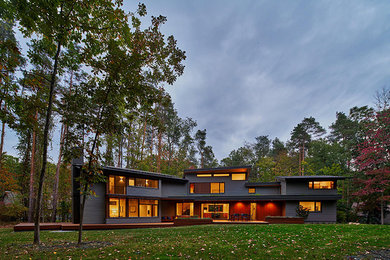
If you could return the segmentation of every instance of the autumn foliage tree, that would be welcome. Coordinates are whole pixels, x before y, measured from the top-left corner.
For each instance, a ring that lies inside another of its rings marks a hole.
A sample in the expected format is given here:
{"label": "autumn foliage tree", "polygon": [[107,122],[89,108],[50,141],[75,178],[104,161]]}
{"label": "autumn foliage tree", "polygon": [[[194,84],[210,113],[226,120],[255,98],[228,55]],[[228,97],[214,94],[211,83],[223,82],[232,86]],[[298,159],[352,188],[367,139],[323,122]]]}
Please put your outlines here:
{"label": "autumn foliage tree", "polygon": [[372,211],[378,208],[378,204],[380,204],[381,212],[381,222],[383,225],[385,202],[390,200],[390,109],[382,111],[378,112],[374,115],[366,120],[365,136],[363,141],[358,146],[359,154],[356,159],[356,164],[360,171],[364,174],[361,178],[357,179],[357,183],[361,188],[355,193],[359,198],[362,203],[362,209],[372,215]]}

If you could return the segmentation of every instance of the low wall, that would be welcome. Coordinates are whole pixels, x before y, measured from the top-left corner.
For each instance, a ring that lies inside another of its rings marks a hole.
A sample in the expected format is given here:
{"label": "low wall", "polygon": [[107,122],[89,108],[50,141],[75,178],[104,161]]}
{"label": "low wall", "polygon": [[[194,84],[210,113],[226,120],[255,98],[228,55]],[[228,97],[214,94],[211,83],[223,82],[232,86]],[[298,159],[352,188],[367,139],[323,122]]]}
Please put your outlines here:
{"label": "low wall", "polygon": [[304,218],[300,217],[295,217],[277,216],[267,216],[264,220],[270,224],[304,224]]}
{"label": "low wall", "polygon": [[213,220],[208,218],[201,219],[189,218],[177,218],[179,219],[174,219],[174,225],[177,226],[197,225],[212,224],[213,222]]}

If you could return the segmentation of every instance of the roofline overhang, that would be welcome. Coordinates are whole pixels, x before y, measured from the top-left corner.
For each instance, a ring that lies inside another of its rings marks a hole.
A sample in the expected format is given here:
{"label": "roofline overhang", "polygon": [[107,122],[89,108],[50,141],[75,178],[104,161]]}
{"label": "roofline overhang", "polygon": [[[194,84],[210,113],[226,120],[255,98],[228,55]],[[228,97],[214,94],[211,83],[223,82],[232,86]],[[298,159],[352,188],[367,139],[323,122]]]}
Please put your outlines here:
{"label": "roofline overhang", "polygon": [[272,200],[279,201],[315,201],[334,200],[338,200],[343,197],[340,195],[263,195],[259,196],[254,195],[252,196],[169,196],[161,199],[172,200],[194,201],[198,202],[205,201],[268,201]]}
{"label": "roofline overhang", "polygon": [[[102,166],[103,174],[108,175],[121,175],[139,177],[146,177],[152,179],[174,182],[181,183],[186,183],[189,181],[186,179],[182,178],[171,175],[164,174],[152,172],[138,170],[132,169],[122,168],[110,166]],[[72,166],[76,167],[80,167],[83,165],[79,164],[75,164]]]}

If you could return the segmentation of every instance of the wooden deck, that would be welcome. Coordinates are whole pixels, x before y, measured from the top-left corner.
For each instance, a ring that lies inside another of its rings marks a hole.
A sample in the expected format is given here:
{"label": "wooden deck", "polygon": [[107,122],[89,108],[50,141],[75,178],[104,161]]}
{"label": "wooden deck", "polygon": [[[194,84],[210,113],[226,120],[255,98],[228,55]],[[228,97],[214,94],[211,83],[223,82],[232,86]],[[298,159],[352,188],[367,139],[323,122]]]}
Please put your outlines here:
{"label": "wooden deck", "polygon": [[[164,222],[160,223],[139,223],[117,224],[83,224],[83,230],[99,230],[122,229],[148,228],[164,228],[178,226],[183,226],[181,225],[176,225],[172,222]],[[66,223],[40,223],[40,230],[63,230],[74,231],[78,230],[79,226],[78,224]],[[239,221],[219,220],[215,220],[210,224],[269,224],[268,222],[262,221]],[[34,223],[21,223],[14,226],[14,232],[23,231],[34,231]],[[188,225],[199,225],[199,223],[193,224],[186,224]]]}
{"label": "wooden deck", "polygon": [[[173,222],[167,222],[163,223],[141,223],[119,224],[83,224],[83,230],[97,230],[118,229],[123,229],[146,228],[157,228],[174,227]],[[40,223],[40,229],[43,230],[78,230],[79,226],[78,224],[66,223]],[[34,230],[34,223],[21,223],[14,226],[14,231],[30,231]]]}

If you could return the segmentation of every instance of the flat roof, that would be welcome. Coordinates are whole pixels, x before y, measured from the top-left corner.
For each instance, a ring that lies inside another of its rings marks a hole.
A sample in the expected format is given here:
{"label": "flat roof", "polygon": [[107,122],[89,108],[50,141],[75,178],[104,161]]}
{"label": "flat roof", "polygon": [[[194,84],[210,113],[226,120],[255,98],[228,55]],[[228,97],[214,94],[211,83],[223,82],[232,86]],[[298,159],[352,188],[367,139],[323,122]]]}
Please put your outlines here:
{"label": "flat roof", "polygon": [[167,200],[172,200],[195,201],[237,201],[267,201],[271,200],[280,201],[297,201],[295,200],[305,201],[322,200],[320,201],[329,200],[337,200],[343,197],[340,195],[253,195],[237,196],[215,195],[211,196],[209,195],[200,195],[192,196],[194,195],[180,196],[173,196],[163,197],[160,199]]}
{"label": "flat roof", "polygon": [[253,166],[247,165],[245,166],[238,166],[226,167],[208,168],[192,169],[188,169],[184,170],[184,175],[188,174],[203,173],[249,173],[252,167]]}
{"label": "flat roof", "polygon": [[[184,183],[188,182],[188,180],[180,177],[159,173],[145,171],[133,169],[123,168],[111,166],[102,166],[103,171],[104,173],[117,175],[124,174],[139,177],[151,177],[155,179],[160,179],[164,180],[177,182]],[[80,167],[83,165],[79,164],[75,164],[74,166],[78,166]]]}
{"label": "flat roof", "polygon": [[279,180],[343,180],[347,178],[343,176],[339,176],[321,175],[314,175],[310,176],[277,176],[276,179]]}
{"label": "flat roof", "polygon": [[248,182],[244,184],[246,185],[244,186],[249,187],[278,187],[280,186],[280,182]]}

